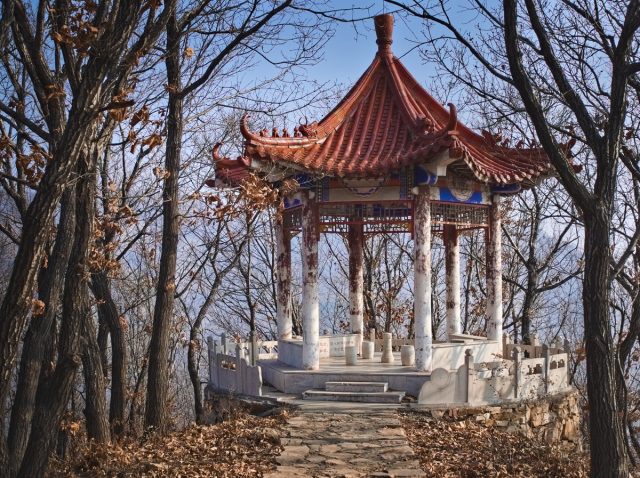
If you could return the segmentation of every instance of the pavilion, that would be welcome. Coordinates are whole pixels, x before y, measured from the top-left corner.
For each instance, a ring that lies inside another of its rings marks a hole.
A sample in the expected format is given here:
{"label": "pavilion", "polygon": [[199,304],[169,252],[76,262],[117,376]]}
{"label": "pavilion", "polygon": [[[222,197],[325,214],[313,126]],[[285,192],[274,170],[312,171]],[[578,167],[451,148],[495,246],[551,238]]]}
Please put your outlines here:
{"label": "pavilion", "polygon": [[[486,240],[487,262],[487,337],[478,339],[494,345],[492,353],[501,354],[503,331],[500,198],[517,192],[552,174],[551,166],[543,150],[508,146],[489,133],[477,134],[457,120],[455,105],[443,106],[424,90],[392,52],[393,17],[387,14],[375,17],[378,51],[370,66],[340,103],[322,121],[298,125],[294,130],[250,131],[246,114],[239,125],[245,140],[244,154],[236,160],[220,157],[215,149],[216,182],[236,186],[252,171],[281,190],[281,218],[277,225],[277,315],[278,359],[296,369],[311,371],[320,369],[322,357],[338,355],[340,347],[353,342],[359,348],[365,335],[363,315],[363,242],[368,235],[384,232],[411,233],[415,242],[414,264],[415,373],[428,374],[438,366],[453,371],[464,359],[465,336],[461,328],[459,235],[474,229],[483,229]],[[318,242],[320,233],[347,234],[349,250],[349,307],[351,333],[348,338],[328,339],[320,335],[318,284]],[[435,356],[431,315],[431,250],[432,234],[442,235],[446,253],[446,311],[447,343],[459,346],[460,354]],[[291,236],[302,233],[301,246],[303,282],[302,313],[302,339],[292,337],[291,297]],[[290,192],[290,178],[297,182],[296,192]]]}

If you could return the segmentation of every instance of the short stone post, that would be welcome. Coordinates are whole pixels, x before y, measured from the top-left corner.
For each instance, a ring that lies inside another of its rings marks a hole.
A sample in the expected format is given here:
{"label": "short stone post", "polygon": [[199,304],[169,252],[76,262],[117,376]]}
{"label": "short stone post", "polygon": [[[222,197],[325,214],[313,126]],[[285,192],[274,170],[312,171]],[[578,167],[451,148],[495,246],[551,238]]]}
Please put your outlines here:
{"label": "short stone post", "polygon": [[376,334],[376,330],[375,328],[371,328],[369,332],[369,339],[371,342],[375,344]]}
{"label": "short stone post", "polygon": [[373,359],[374,357],[374,342],[370,341],[364,341],[362,344],[362,358],[365,359]]}
{"label": "short stone post", "polygon": [[514,371],[514,397],[515,399],[519,398],[520,391],[519,389],[521,385],[522,376],[521,365],[522,353],[520,347],[516,347],[513,349]]}
{"label": "short stone post", "polygon": [[537,333],[531,333],[530,336],[530,345],[535,346],[540,346],[539,337]]}
{"label": "short stone post", "polygon": [[565,372],[567,376],[567,386],[571,385],[571,376],[568,371],[568,359],[570,356],[571,350],[570,343],[568,339],[564,339],[564,351],[567,355],[567,361],[565,367]]}
{"label": "short stone post", "polygon": [[472,351],[471,349],[465,349],[465,356],[466,380],[465,401],[469,404],[471,403],[472,393],[472,387],[474,368],[474,363]]}
{"label": "short stone post", "polygon": [[209,383],[214,383],[215,370],[216,366],[215,362],[216,358],[215,351],[215,344],[212,336],[208,336],[207,340],[208,356],[209,379]]}
{"label": "short stone post", "polygon": [[243,352],[241,347],[239,343],[236,343],[235,351],[236,355],[236,367],[235,371],[236,385],[236,392],[242,393],[242,387],[243,381],[242,372]]}
{"label": "short stone post", "polygon": [[383,349],[382,354],[381,363],[393,363],[394,359],[392,347],[392,334],[384,332],[383,335]]}
{"label": "short stone post", "polygon": [[543,348],[544,364],[543,374],[545,390],[545,394],[549,394],[550,366],[550,350],[548,345],[543,344]]}
{"label": "short stone post", "polygon": [[349,345],[345,346],[345,361],[346,365],[351,366],[357,365],[357,346],[352,345]]}
{"label": "short stone post", "polygon": [[213,352],[215,368],[215,384],[218,388],[219,387],[220,381],[220,364],[218,360],[218,345],[214,340],[213,345]]}
{"label": "short stone post", "polygon": [[503,355],[502,356],[506,358],[507,356],[507,346],[508,346],[510,342],[508,334],[504,333],[502,337],[502,353]]}
{"label": "short stone post", "polygon": [[257,338],[255,332],[251,331],[250,334],[250,364],[255,367],[258,357]]}
{"label": "short stone post", "polygon": [[401,345],[401,362],[403,366],[413,366],[415,363],[415,349],[413,345]]}

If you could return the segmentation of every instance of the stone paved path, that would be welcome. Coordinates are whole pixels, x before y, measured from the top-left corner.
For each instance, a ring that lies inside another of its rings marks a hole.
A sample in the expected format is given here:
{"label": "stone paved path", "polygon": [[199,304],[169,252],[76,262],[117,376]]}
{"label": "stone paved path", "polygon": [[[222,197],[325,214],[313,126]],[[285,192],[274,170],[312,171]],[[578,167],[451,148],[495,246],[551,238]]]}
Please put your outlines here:
{"label": "stone paved path", "polygon": [[426,476],[421,469],[394,410],[368,410],[363,413],[327,411],[323,412],[300,410],[287,421],[284,437],[280,440],[285,449],[277,459],[279,465],[277,469],[265,478],[296,477],[422,477]]}

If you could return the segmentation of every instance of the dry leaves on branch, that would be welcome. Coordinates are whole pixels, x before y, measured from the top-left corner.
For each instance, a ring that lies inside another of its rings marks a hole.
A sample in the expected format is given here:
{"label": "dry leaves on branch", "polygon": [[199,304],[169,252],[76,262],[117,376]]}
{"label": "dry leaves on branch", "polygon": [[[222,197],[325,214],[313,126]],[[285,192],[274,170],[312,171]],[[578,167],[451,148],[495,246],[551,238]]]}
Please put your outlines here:
{"label": "dry leaves on branch", "polygon": [[281,450],[277,431],[285,421],[283,417],[258,418],[245,415],[214,426],[192,426],[182,431],[172,433],[165,437],[152,437],[143,442],[135,441],[110,445],[91,444],[85,452],[66,462],[52,462],[48,477],[86,476],[159,477],[258,477],[275,468],[275,458]]}
{"label": "dry leaves on branch", "polygon": [[556,445],[551,445],[513,433],[485,427],[474,422],[449,419],[435,420],[426,414],[418,413],[406,413],[401,415],[402,422],[412,446],[428,476],[466,478],[494,477],[499,478],[527,478],[538,477],[586,478],[589,472],[588,458],[585,454],[565,450]]}

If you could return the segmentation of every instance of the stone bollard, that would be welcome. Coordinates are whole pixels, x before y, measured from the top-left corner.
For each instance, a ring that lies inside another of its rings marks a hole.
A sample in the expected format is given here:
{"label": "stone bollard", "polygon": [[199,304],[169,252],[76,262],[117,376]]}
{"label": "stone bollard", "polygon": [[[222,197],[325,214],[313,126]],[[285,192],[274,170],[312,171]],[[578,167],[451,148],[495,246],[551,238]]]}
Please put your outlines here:
{"label": "stone bollard", "polygon": [[392,333],[383,333],[383,349],[382,354],[381,363],[393,363],[394,359],[392,347]]}
{"label": "stone bollard", "polygon": [[362,355],[361,355],[363,359],[373,359],[374,357],[374,343],[370,341],[363,341],[362,344]]}
{"label": "stone bollard", "polygon": [[413,345],[403,345],[401,348],[401,362],[403,366],[413,366],[415,363],[415,349]]}
{"label": "stone bollard", "polygon": [[523,382],[522,365],[522,351],[520,347],[516,347],[513,349],[514,371],[515,380],[514,383],[514,398],[516,399],[521,398],[521,390],[519,390],[522,386]]}
{"label": "stone bollard", "polygon": [[345,346],[345,361],[346,365],[352,366],[353,365],[357,365],[357,348],[356,346],[348,345],[349,346]]}
{"label": "stone bollard", "polygon": [[471,349],[465,349],[465,358],[466,380],[465,401],[468,405],[472,402],[473,398],[473,375],[475,371],[474,368],[474,362],[473,355]]}

